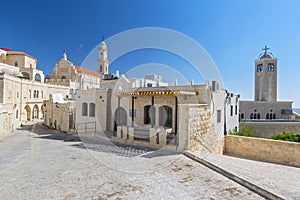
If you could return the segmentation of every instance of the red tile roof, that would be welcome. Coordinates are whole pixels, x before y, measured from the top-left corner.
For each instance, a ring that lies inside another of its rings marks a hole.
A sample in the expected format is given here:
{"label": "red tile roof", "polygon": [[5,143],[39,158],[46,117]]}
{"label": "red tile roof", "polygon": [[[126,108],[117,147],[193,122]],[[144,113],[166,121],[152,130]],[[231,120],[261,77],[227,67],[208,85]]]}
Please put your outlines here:
{"label": "red tile roof", "polygon": [[0,48],[0,49],[8,52],[12,50],[9,49],[7,48]]}
{"label": "red tile roof", "polygon": [[80,72],[88,74],[95,76],[101,77],[100,76],[102,75],[99,73],[94,71],[84,68],[77,66],[75,66],[75,70],[78,72]]}

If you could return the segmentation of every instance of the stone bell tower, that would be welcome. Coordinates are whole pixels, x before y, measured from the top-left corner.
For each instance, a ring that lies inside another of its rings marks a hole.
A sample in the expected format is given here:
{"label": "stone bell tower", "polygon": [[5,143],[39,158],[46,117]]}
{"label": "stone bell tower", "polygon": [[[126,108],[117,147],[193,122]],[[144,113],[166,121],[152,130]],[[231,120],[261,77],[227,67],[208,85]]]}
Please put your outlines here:
{"label": "stone bell tower", "polygon": [[255,92],[254,97],[255,95],[255,101],[269,101],[276,102],[277,100],[277,58],[273,57],[272,53],[268,52],[269,48],[268,49],[266,45],[264,49],[261,49],[265,52],[261,54],[260,53],[259,59],[255,61]]}
{"label": "stone bell tower", "polygon": [[108,52],[106,44],[104,41],[104,37],[103,37],[98,50],[99,52],[98,59],[99,57],[98,62],[98,72],[102,74],[108,74],[108,64],[109,66],[108,57]]}

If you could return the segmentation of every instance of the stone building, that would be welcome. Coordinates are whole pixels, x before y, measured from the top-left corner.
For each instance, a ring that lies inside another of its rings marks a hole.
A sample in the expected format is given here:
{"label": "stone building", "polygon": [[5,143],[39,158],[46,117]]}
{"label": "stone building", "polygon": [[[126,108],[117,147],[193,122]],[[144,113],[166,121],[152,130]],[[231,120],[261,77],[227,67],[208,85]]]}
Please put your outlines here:
{"label": "stone building", "polygon": [[96,88],[100,87],[101,74],[85,68],[79,67],[81,66],[76,66],[71,62],[67,59],[67,55],[65,50],[63,56],[59,61],[56,62],[54,67],[52,71],[46,78],[46,83],[51,84],[67,86],[75,90],[80,89],[82,90],[92,88]]}
{"label": "stone building", "polygon": [[68,87],[56,85],[52,85],[44,83],[44,73],[40,70],[36,69],[36,59],[33,57],[23,52],[17,52],[2,48],[0,52],[0,111],[1,115],[0,124],[0,129],[5,133],[10,133],[22,124],[35,119],[43,119],[45,110],[43,101],[49,99],[50,94],[55,93],[60,93],[65,96],[69,95],[70,88]]}
{"label": "stone building", "polygon": [[271,52],[266,51],[270,48],[264,47],[264,53],[260,55],[259,59],[255,61],[255,80],[254,101],[240,101],[240,121],[249,120],[258,120],[291,119],[292,111],[292,101],[277,101],[277,78],[278,68],[277,63],[278,59],[274,57]]}

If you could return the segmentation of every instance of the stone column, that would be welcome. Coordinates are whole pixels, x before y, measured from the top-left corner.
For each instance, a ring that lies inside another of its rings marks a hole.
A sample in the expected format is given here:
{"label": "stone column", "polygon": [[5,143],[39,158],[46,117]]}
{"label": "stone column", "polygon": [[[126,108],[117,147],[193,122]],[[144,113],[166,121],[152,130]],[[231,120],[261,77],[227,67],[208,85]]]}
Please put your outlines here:
{"label": "stone column", "polygon": [[156,139],[157,139],[156,132],[157,134],[157,130],[154,128],[150,128],[149,132],[150,136],[149,134],[150,140],[150,144],[154,146],[158,145],[157,144]]}
{"label": "stone column", "polygon": [[134,128],[132,127],[128,127],[129,141],[127,142],[132,143],[133,143],[134,139]]}

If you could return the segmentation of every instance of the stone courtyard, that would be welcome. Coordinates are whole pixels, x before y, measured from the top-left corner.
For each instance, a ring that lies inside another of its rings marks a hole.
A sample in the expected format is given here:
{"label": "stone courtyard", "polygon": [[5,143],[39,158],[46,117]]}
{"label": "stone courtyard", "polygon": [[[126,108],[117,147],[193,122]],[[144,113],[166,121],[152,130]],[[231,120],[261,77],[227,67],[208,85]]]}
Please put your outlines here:
{"label": "stone courtyard", "polygon": [[261,199],[261,197],[249,190],[181,154],[175,154],[163,151],[154,151],[150,149],[143,149],[136,147],[117,146],[105,140],[94,142],[86,139],[84,143],[75,135],[49,130],[40,124],[32,126],[25,126],[15,134],[0,141],[0,149],[1,153],[0,160],[0,199]]}

